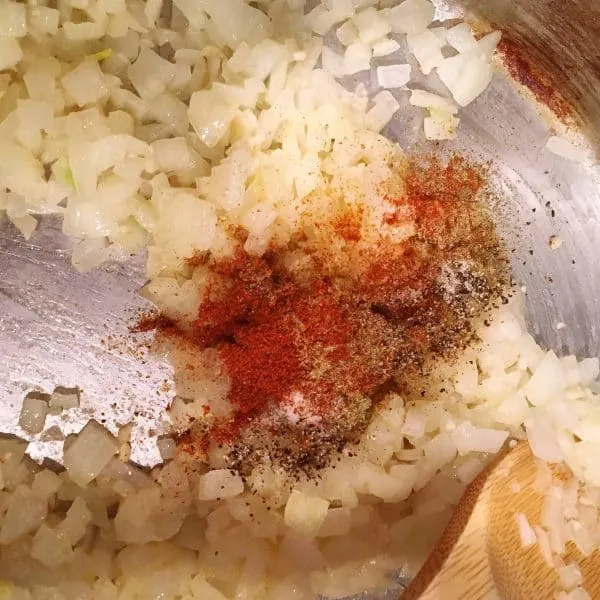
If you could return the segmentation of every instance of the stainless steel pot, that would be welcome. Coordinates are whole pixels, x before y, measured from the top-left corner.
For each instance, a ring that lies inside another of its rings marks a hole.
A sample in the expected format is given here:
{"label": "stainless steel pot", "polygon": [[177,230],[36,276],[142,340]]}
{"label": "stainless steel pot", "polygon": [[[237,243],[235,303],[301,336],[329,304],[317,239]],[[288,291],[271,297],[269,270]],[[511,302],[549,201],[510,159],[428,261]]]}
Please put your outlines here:
{"label": "stainless steel pot", "polygon": [[[504,203],[497,209],[512,251],[514,276],[526,290],[528,318],[540,342],[561,352],[580,355],[600,355],[600,267],[596,253],[600,245],[600,165],[572,163],[545,150],[545,143],[554,125],[561,122],[584,134],[595,149],[600,147],[600,3],[595,0],[466,0],[438,0],[438,15],[446,19],[465,15],[481,28],[491,27],[503,30],[502,55],[507,75],[498,75],[486,93],[463,112],[460,138],[447,148],[468,152],[483,160],[491,160]],[[26,391],[50,391],[57,385],[84,388],[81,407],[67,422],[60,416],[50,416],[47,425],[58,424],[65,433],[76,431],[92,416],[114,429],[133,419],[136,424],[133,436],[133,459],[144,465],[158,461],[154,435],[161,432],[160,416],[168,401],[169,366],[129,341],[127,326],[134,312],[147,306],[135,293],[145,281],[141,256],[88,274],[75,273],[68,260],[70,242],[62,236],[57,220],[46,219],[28,243],[7,223],[0,224],[0,394],[3,400],[0,412],[0,432],[23,435],[17,424],[19,406]],[[33,457],[59,458],[63,446],[60,440],[46,439],[31,446]],[[392,126],[388,134],[404,139],[403,122]],[[563,241],[558,249],[549,248],[551,235]]]}

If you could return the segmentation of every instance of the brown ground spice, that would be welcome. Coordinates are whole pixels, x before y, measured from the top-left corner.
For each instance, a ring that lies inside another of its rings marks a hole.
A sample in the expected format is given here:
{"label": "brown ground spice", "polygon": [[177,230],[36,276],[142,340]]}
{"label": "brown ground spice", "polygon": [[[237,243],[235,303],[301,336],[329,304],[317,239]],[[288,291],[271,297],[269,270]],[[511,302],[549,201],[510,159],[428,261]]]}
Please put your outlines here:
{"label": "brown ground spice", "polygon": [[[232,258],[216,260],[207,255],[192,258],[189,266],[207,269],[209,284],[191,331],[178,334],[176,324],[156,323],[174,338],[183,334],[200,348],[215,348],[231,383],[228,399],[234,409],[232,418],[205,423],[194,423],[180,439],[180,448],[201,458],[211,444],[224,447],[231,466],[247,474],[257,462],[275,462],[290,470],[313,471],[324,466],[336,452],[360,436],[380,401],[391,391],[409,394],[429,365],[464,348],[473,338],[472,320],[501,301],[509,287],[507,259],[484,202],[485,170],[457,156],[445,164],[433,159],[407,162],[399,176],[403,182],[384,191],[395,210],[385,219],[391,225],[414,224],[415,234],[402,241],[373,244],[362,240],[364,212],[345,208],[329,222],[318,224],[326,240],[338,239],[339,243],[310,242],[301,233],[285,246],[273,246],[261,257],[250,256],[240,249]],[[300,252],[308,258],[301,271],[289,267],[289,255]]]}

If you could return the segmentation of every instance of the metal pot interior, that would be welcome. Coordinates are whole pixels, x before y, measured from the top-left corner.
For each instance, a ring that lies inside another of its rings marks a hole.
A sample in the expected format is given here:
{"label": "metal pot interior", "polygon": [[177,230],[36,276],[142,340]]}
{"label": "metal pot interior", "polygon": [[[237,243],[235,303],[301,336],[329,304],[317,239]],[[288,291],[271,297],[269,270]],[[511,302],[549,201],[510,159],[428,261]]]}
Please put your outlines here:
{"label": "metal pot interior", "polygon": [[[482,161],[491,161],[499,196],[498,220],[510,248],[515,279],[526,291],[526,309],[531,328],[541,344],[579,357],[600,355],[600,268],[595,255],[600,243],[600,165],[572,163],[547,151],[544,146],[555,125],[561,121],[584,134],[593,147],[600,141],[600,4],[590,0],[470,0],[466,3],[439,0],[438,16],[449,19],[466,14],[476,26],[502,29],[505,73],[497,75],[488,90],[463,112],[460,135],[446,150],[467,153]],[[0,413],[0,432],[16,433],[19,407],[24,394],[34,388],[53,389],[56,384],[85,388],[85,401],[69,422],[60,422],[64,432],[77,431],[91,416],[113,427],[137,417],[133,440],[133,460],[146,466],[159,461],[154,441],[148,434],[157,426],[170,395],[159,390],[170,377],[167,365],[127,341],[130,316],[148,305],[135,294],[144,282],[143,257],[133,257],[127,264],[111,265],[91,274],[75,273],[69,262],[70,242],[61,235],[58,221],[48,218],[28,243],[7,223],[0,224],[0,344],[5,359],[0,363],[0,393],[4,399]],[[63,444],[48,440],[37,442],[31,449],[32,456],[59,459]],[[386,133],[419,149],[402,121],[396,121]],[[563,242],[557,250],[549,247],[550,236],[558,236]]]}

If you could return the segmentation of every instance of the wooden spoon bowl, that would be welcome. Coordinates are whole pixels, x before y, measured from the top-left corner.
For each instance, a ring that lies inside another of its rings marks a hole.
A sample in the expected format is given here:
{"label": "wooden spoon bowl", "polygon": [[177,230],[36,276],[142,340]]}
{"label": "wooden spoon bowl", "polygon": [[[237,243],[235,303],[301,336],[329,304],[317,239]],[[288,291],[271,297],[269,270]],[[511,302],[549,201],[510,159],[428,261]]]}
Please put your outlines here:
{"label": "wooden spoon bowl", "polygon": [[[524,513],[532,526],[539,523],[544,497],[533,485],[539,472],[527,442],[520,442],[514,449],[502,451],[470,485],[438,543],[426,562],[402,596],[402,600],[489,600],[493,599],[516,600],[540,600],[553,599],[559,587],[558,575],[544,560],[538,544],[523,548],[515,514]],[[592,598],[600,598],[600,551],[584,557],[573,544],[569,543],[564,557],[565,563],[577,562],[584,578],[583,586]]]}

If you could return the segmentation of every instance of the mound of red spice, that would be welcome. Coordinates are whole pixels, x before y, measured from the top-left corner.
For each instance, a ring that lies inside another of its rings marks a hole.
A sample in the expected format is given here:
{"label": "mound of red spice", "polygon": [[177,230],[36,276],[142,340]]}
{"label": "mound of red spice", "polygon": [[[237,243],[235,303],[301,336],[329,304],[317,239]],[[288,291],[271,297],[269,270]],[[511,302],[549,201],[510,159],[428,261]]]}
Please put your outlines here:
{"label": "mound of red spice", "polygon": [[[335,244],[309,242],[300,234],[284,246],[272,246],[262,257],[250,256],[240,248],[233,257],[216,260],[206,256],[191,258],[190,267],[205,269],[209,283],[195,323],[185,333],[198,347],[216,350],[230,382],[228,397],[234,416],[191,429],[180,443],[190,452],[203,454],[210,443],[227,446],[231,465],[246,473],[258,459],[279,462],[289,469],[322,467],[333,453],[362,433],[378,403],[390,391],[409,392],[411,378],[417,381],[427,365],[464,347],[472,338],[472,319],[494,305],[508,289],[507,265],[502,247],[480,196],[486,172],[456,156],[445,165],[435,160],[406,163],[399,187],[395,181],[387,198],[394,210],[386,220],[388,225],[413,224],[415,234],[398,242],[382,237],[376,244],[362,240],[363,210],[346,210],[317,226],[328,231]],[[307,259],[301,271],[290,267],[290,256],[300,253]]]}

